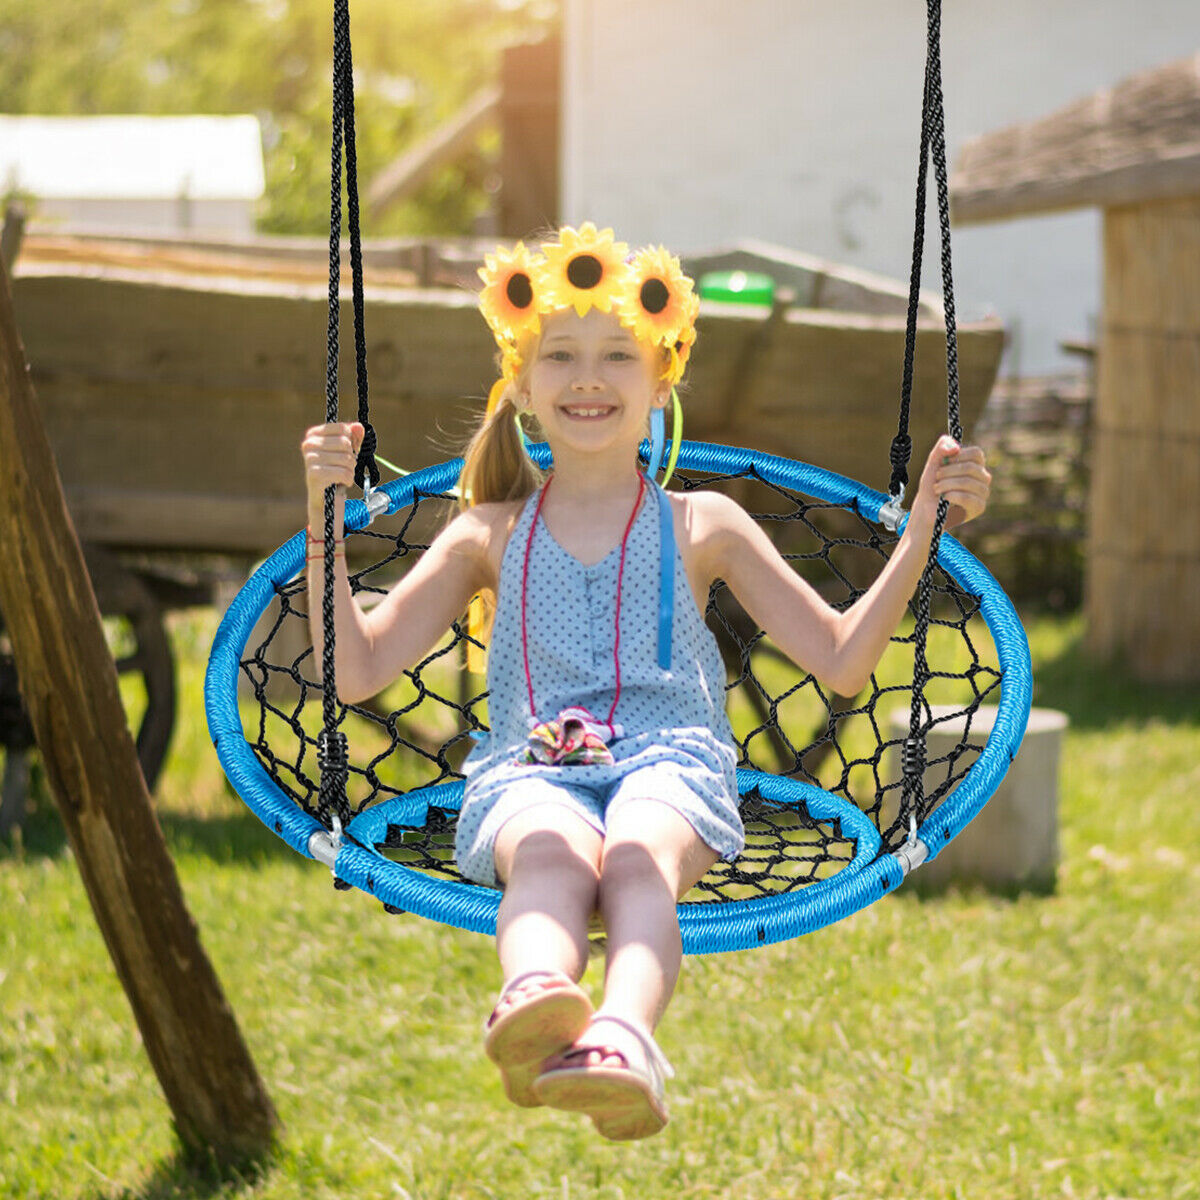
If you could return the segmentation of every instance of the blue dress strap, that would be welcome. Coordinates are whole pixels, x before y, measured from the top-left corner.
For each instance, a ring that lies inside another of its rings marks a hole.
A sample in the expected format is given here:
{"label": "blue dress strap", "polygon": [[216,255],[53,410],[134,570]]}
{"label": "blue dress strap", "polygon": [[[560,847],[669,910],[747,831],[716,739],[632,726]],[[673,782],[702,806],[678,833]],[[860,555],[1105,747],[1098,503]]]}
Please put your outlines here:
{"label": "blue dress strap", "polygon": [[654,487],[658,497],[660,516],[660,581],[658,647],[658,662],[661,669],[667,671],[671,666],[674,607],[674,567],[676,546],[670,502],[664,490],[655,482]]}

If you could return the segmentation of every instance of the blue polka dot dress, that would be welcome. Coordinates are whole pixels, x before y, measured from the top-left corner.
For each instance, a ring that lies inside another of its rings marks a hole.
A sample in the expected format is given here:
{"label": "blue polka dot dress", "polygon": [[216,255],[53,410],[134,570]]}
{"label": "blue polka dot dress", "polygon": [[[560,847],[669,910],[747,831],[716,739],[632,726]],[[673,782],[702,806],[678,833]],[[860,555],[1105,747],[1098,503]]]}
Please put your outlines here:
{"label": "blue polka dot dress", "polygon": [[[744,833],[737,807],[734,741],[725,710],[725,672],[717,644],[698,611],[674,537],[662,537],[663,518],[669,519],[669,498],[656,484],[648,484],[628,533],[620,614],[620,694],[612,720],[618,734],[609,744],[614,763],[553,765],[520,761],[533,724],[554,719],[563,709],[580,705],[604,721],[616,695],[614,647],[620,545],[596,565],[584,566],[557,543],[539,516],[530,543],[540,492],[528,498],[503,554],[487,672],[490,733],[477,743],[462,767],[467,782],[455,840],[459,868],[466,877],[495,886],[493,847],[501,823],[522,808],[554,798],[570,805],[602,833],[608,808],[631,799],[657,799],[678,810],[721,857],[731,862],[743,848]],[[660,666],[660,543],[669,540],[673,585],[669,669]],[[529,672],[537,713],[531,713],[522,641],[522,580],[527,546],[529,553],[526,620]]]}

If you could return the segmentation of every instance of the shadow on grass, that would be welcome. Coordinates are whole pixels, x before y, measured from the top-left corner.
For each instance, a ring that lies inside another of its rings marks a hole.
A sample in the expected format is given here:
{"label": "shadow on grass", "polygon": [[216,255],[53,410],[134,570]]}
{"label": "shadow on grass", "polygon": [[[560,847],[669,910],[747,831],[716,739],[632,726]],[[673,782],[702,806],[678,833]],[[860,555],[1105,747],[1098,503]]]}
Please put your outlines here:
{"label": "shadow on grass", "polygon": [[52,859],[62,856],[67,846],[66,832],[50,794],[40,756],[33,752],[29,757],[28,772],[28,784],[16,825],[0,838],[0,862],[9,857],[22,858]]}
{"label": "shadow on grass", "polygon": [[223,1164],[212,1157],[198,1156],[182,1149],[157,1164],[149,1178],[135,1188],[125,1188],[105,1193],[105,1200],[206,1200],[217,1195],[232,1197],[255,1188],[274,1165],[278,1157],[278,1147],[273,1147],[261,1157],[242,1161],[234,1165]]}
{"label": "shadow on grass", "polygon": [[901,899],[918,903],[952,897],[978,901],[994,900],[1014,902],[1025,896],[1036,898],[1046,898],[1055,895],[1057,890],[1057,871],[1049,872],[1021,881],[1001,882],[988,882],[966,875],[959,877],[946,877],[923,875],[919,869],[905,879],[894,894]]}
{"label": "shadow on grass", "polygon": [[242,864],[294,856],[295,852],[268,830],[256,816],[246,808],[228,814],[199,816],[175,812],[159,813],[159,819],[172,854],[185,853],[207,857],[218,863]]}
{"label": "shadow on grass", "polygon": [[[206,857],[217,863],[246,864],[287,857],[295,853],[265,827],[251,811],[236,801],[231,801],[229,812],[203,816],[171,811],[158,811],[158,819],[172,855],[187,854]],[[67,848],[66,831],[45,782],[34,773],[21,823],[0,840],[0,862],[9,857],[29,859],[50,859],[60,857]]]}
{"label": "shadow on grass", "polygon": [[1079,730],[1099,730],[1126,722],[1155,720],[1170,724],[1200,724],[1200,690],[1193,685],[1148,683],[1136,680],[1126,664],[1119,661],[1104,662],[1086,653],[1081,634],[1068,642],[1056,657],[1035,662],[1033,704],[1060,710],[1068,714],[1072,728]]}

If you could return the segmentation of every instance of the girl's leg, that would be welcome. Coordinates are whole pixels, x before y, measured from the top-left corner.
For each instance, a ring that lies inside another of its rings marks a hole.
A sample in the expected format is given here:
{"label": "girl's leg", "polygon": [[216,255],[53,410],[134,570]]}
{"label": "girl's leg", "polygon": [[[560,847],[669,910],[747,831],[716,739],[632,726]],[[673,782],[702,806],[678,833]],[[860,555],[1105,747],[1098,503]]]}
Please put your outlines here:
{"label": "girl's leg", "polygon": [[520,1106],[539,1104],[532,1085],[545,1059],[571,1043],[590,1019],[592,1007],[585,994],[562,976],[579,981],[587,962],[587,923],[596,903],[601,836],[578,813],[552,802],[542,802],[514,816],[501,826],[493,852],[499,879],[506,884],[497,920],[497,947],[504,975],[504,987],[493,1014],[486,1024],[485,1052],[498,1065],[507,1097]]}
{"label": "girl's leg", "polygon": [[503,824],[497,836],[494,853],[497,875],[505,887],[497,918],[497,947],[505,982],[534,970],[559,970],[578,982],[587,966],[587,927],[596,906],[603,836],[577,813],[552,803],[542,803],[517,814]]}
{"label": "girl's leg", "polygon": [[602,1012],[630,1020],[652,1031],[662,1016],[676,984],[681,961],[681,943],[675,904],[709,869],[718,857],[683,816],[662,802],[648,799],[623,802],[609,816],[600,864],[599,901],[607,938],[607,964]]}

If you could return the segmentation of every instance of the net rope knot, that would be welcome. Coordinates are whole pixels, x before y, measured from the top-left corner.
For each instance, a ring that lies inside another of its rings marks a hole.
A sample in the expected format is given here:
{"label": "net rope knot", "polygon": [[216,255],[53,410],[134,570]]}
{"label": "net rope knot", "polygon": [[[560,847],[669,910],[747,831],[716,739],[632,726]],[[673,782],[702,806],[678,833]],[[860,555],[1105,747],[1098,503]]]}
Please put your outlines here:
{"label": "net rope knot", "polygon": [[926,753],[925,739],[921,736],[911,736],[904,739],[901,754],[902,769],[905,777],[911,777],[920,776],[923,772]]}

